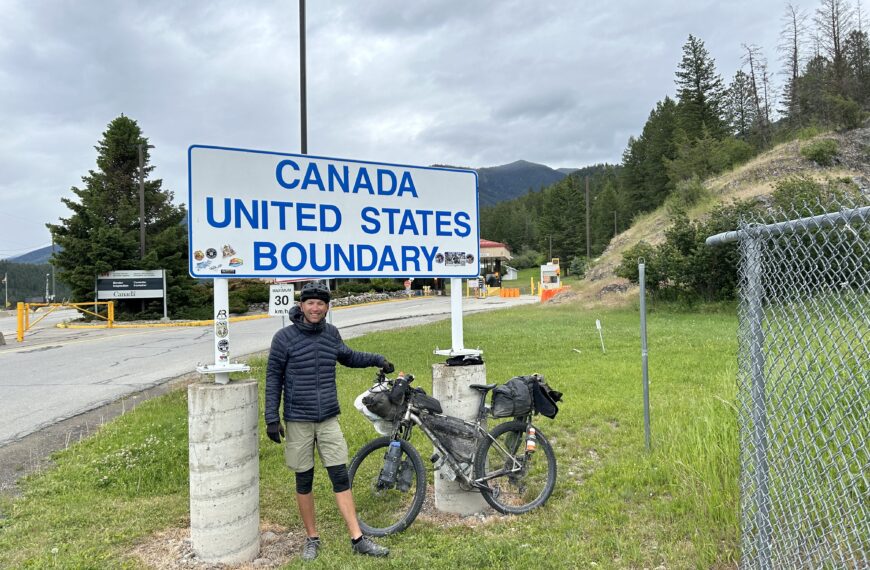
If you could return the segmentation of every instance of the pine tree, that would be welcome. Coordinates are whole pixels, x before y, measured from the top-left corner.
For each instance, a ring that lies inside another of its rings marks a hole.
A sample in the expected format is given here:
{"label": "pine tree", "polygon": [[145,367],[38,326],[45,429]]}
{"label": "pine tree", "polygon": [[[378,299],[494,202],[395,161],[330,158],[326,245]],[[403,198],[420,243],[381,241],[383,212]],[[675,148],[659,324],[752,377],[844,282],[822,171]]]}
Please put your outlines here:
{"label": "pine tree", "polygon": [[846,83],[847,95],[866,108],[870,103],[870,42],[867,31],[856,30],[850,32],[844,44],[844,55],[847,66],[847,74]]}
{"label": "pine tree", "polygon": [[690,35],[683,47],[683,56],[676,73],[678,108],[680,124],[690,141],[702,136],[704,128],[715,138],[721,137],[725,131],[722,109],[725,95],[723,81],[716,71],[714,59],[709,55],[702,40]]}
{"label": "pine tree", "polygon": [[[162,179],[146,180],[144,184],[145,228],[145,258],[140,257],[139,222],[139,147],[142,146],[145,178],[154,170],[149,161],[148,143],[136,121],[122,115],[110,122],[97,146],[97,170],[90,170],[82,179],[84,186],[70,188],[77,199],[63,198],[62,202],[73,212],[69,218],[62,218],[57,225],[47,224],[56,242],[62,249],[54,254],[53,261],[60,270],[58,278],[71,286],[73,300],[86,301],[94,298],[95,276],[113,270],[138,270],[167,269],[168,306],[175,312],[189,308],[197,299],[192,290],[195,283],[188,275],[187,258],[187,234],[182,222],[186,215],[184,207],[172,205],[173,193],[162,188]],[[141,301],[121,301],[119,312],[135,313],[141,309]],[[154,299],[155,308],[162,305],[162,301]]]}
{"label": "pine tree", "polygon": [[741,70],[737,70],[728,89],[726,112],[728,123],[734,136],[741,140],[748,141],[750,137],[752,126],[755,122],[755,110],[749,77]]}

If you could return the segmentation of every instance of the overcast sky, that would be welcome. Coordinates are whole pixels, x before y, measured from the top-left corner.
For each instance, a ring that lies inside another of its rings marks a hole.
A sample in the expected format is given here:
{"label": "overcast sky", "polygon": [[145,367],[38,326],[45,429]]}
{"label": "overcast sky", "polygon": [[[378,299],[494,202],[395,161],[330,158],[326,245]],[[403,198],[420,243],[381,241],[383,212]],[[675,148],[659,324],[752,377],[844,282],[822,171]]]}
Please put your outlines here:
{"label": "overcast sky", "polygon": [[[674,74],[689,33],[703,40],[727,83],[740,66],[742,42],[762,46],[774,72],[781,70],[776,50],[785,0],[557,0],[365,0],[307,0],[308,148],[310,154],[416,165],[496,166],[523,159],[557,168],[619,162],[629,136],[638,134],[655,102],[674,93]],[[193,143],[297,153],[300,149],[299,28],[298,1],[56,0],[0,0],[0,258],[15,256],[51,243],[45,224],[70,214],[60,201],[95,165],[95,146],[109,122],[122,113],[137,120],[152,144],[155,173],[182,203],[187,194],[186,149]],[[792,0],[794,4],[812,13],[819,1]]]}

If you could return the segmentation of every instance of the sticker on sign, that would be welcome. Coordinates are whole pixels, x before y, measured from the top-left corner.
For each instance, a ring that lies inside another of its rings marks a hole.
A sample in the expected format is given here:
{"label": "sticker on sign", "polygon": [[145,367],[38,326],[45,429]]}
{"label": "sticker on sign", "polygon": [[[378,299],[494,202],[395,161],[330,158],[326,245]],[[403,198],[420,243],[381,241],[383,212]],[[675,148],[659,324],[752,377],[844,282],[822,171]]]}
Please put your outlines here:
{"label": "sticker on sign", "polygon": [[477,173],[473,170],[412,166],[219,147],[196,145],[189,147],[189,224],[190,274],[195,277],[400,277],[470,277],[476,275],[479,259],[479,223]]}
{"label": "sticker on sign", "polygon": [[287,316],[295,303],[294,296],[294,286],[291,284],[274,284],[270,286],[269,316]]}

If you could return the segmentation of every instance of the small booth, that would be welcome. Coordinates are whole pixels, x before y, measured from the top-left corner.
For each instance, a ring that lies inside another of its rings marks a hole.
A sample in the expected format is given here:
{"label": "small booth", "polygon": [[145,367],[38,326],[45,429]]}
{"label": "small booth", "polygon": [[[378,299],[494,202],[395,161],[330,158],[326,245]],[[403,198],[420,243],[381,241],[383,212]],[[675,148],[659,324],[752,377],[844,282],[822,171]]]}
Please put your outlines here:
{"label": "small booth", "polygon": [[559,258],[553,258],[550,263],[547,263],[540,266],[541,275],[540,282],[540,286],[542,290],[553,289],[557,289],[561,287]]}

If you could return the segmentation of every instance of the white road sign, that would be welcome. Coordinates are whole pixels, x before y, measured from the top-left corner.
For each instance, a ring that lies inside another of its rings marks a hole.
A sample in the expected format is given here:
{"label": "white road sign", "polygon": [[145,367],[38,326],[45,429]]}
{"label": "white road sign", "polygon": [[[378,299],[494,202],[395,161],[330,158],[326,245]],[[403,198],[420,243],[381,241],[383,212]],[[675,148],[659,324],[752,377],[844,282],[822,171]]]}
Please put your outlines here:
{"label": "white road sign", "polygon": [[477,276],[479,264],[479,223],[477,173],[471,170],[411,166],[218,147],[194,145],[189,148],[189,214],[190,274],[196,278],[233,277],[467,277]]}
{"label": "white road sign", "polygon": [[274,284],[270,286],[269,312],[270,316],[288,316],[290,309],[295,305],[294,296],[294,286],[291,284]]}

